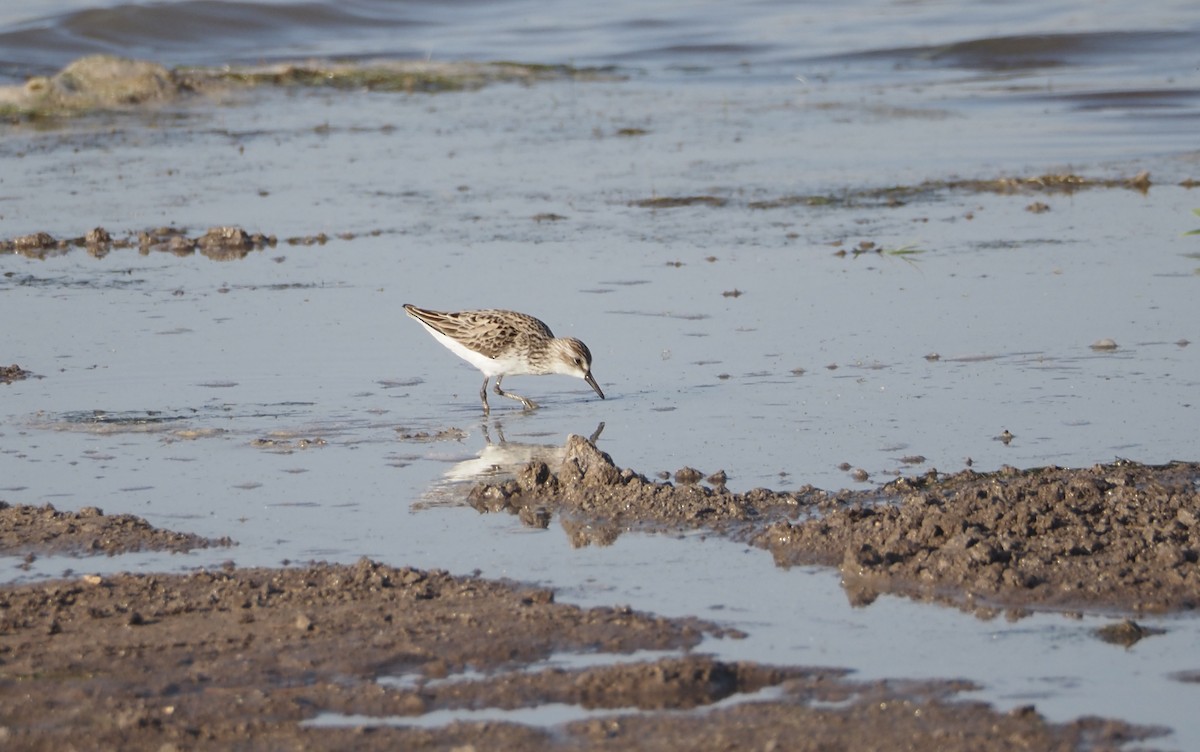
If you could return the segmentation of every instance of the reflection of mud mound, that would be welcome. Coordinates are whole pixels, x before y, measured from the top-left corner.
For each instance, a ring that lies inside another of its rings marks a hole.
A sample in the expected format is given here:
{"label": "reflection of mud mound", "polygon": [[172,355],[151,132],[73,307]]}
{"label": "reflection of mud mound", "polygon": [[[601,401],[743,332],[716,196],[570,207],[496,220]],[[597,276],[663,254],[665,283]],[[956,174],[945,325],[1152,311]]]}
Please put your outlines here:
{"label": "reflection of mud mound", "polygon": [[840,566],[851,602],[866,605],[884,591],[977,608],[986,606],[1118,609],[1136,612],[1193,609],[1200,605],[1200,464],[1180,463],[1154,467],[1127,462],[1078,470],[1053,468],[980,474],[968,471],[954,475],[903,478],[877,490],[831,494],[808,487],[787,495],[759,488],[740,495],[719,486],[655,483],[629,469],[622,470],[584,438],[571,436],[557,469],[539,461],[527,464],[512,481],[478,484],[471,492],[472,503],[481,510],[521,513],[541,508],[567,516],[567,532],[577,544],[605,544],[625,529],[705,528],[728,534],[749,534],[754,543],[770,550],[781,566],[816,564]]}
{"label": "reflection of mud mound", "polygon": [[[495,419],[490,426],[495,429],[499,441],[493,442],[488,423],[483,424],[482,428],[485,445],[476,457],[456,463],[423,495],[422,500],[413,506],[417,509],[430,506],[456,506],[462,504],[472,484],[484,482],[495,484],[514,478],[527,464],[534,463],[557,467],[561,463],[566,451],[562,445],[510,441],[506,438],[501,421]],[[530,527],[547,528],[550,518],[548,511],[543,505],[531,505],[511,510],[519,514],[523,523]],[[400,435],[407,440],[436,441],[449,438],[461,441],[466,435],[459,429],[448,429],[430,434],[405,432]],[[469,502],[480,511],[501,511],[505,505],[491,505],[472,498]],[[590,437],[591,442],[597,441],[604,428],[602,421]]]}
{"label": "reflection of mud mound", "polygon": [[[591,546],[601,547],[610,545],[616,541],[623,529],[623,528],[615,524],[596,521],[585,521],[575,517],[564,517],[560,522],[572,546],[576,548]],[[526,514],[523,508],[521,512],[523,521]]]}
{"label": "reflection of mud mound", "polygon": [[[488,442],[477,457],[454,464],[423,496],[422,506],[460,505],[471,487],[478,483],[501,483],[514,477],[520,469],[530,463],[558,465],[565,450],[560,446],[505,442],[495,444]],[[549,526],[551,514],[545,505],[532,504],[509,510],[516,513],[526,527],[544,529]],[[468,496],[468,502],[480,512],[495,512],[504,510],[503,505],[494,507]]]}
{"label": "reflection of mud mound", "polygon": [[[731,493],[724,485],[710,487],[687,481],[677,486],[667,483],[656,483],[629,469],[621,470],[610,458],[581,436],[569,436],[561,461],[554,467],[543,461],[529,462],[513,479],[497,483],[480,483],[471,491],[470,502],[481,511],[508,511],[525,516],[529,510],[545,506],[574,518],[563,522],[576,545],[612,543],[622,529],[709,527],[730,530],[732,526],[743,527],[768,515],[774,519],[797,514],[801,505],[826,495],[813,489],[786,494],[757,489],[744,494]],[[677,475],[683,480],[697,478],[702,474],[688,468]]]}

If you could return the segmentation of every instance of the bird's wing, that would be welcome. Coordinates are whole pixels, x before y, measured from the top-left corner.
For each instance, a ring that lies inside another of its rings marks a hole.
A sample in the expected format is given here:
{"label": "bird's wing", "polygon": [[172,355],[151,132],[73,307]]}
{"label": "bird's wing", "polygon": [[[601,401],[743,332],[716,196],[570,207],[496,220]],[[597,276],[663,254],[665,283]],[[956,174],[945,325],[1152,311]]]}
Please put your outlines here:
{"label": "bird's wing", "polygon": [[422,309],[406,304],[405,309],[409,315],[442,334],[458,341],[470,349],[493,358],[506,350],[518,338],[532,332],[539,332],[548,338],[554,338],[551,331],[540,319],[516,312],[492,309],[451,312],[444,312]]}

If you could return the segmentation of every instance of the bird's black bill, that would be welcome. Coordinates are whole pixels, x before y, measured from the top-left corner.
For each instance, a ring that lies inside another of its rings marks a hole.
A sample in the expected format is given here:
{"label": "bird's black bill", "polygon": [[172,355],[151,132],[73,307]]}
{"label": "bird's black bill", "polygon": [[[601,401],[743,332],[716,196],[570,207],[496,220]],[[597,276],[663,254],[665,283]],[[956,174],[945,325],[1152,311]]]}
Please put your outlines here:
{"label": "bird's black bill", "polygon": [[601,399],[605,399],[605,395],[597,383],[592,375],[589,372],[584,378],[587,383],[591,386]]}

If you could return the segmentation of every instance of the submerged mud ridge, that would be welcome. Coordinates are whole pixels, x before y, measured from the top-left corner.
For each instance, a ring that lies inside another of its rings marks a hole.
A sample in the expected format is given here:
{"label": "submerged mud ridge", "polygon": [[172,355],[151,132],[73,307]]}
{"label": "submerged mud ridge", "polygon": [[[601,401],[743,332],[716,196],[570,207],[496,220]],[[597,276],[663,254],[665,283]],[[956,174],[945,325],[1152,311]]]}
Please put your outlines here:
{"label": "submerged mud ridge", "polygon": [[0,253],[11,253],[38,259],[64,254],[75,248],[84,248],[93,257],[102,258],[115,249],[136,248],[144,255],[153,251],[171,253],[178,256],[188,256],[197,253],[218,261],[242,259],[252,251],[276,246],[276,236],[249,232],[237,226],[220,226],[211,228],[201,235],[189,236],[185,229],[170,227],[158,228],[114,238],[104,227],[97,227],[80,237],[59,239],[44,231],[0,241]]}
{"label": "submerged mud ridge", "polygon": [[[956,701],[968,682],[851,682],[835,669],[784,668],[722,661],[693,654],[568,670],[537,664],[556,653],[686,649],[722,629],[693,619],[662,619],[620,608],[583,609],[554,602],[553,592],[433,571],[390,567],[364,560],[353,566],[316,564],[300,568],[204,571],[183,575],[123,575],[0,587],[0,739],[5,746],[33,750],[90,749],[444,749],[474,745],[488,749],[721,749],[936,748],[944,750],[1093,749],[1157,735],[1162,731],[1096,718],[1051,725],[1030,706],[1001,715],[984,704]],[[577,706],[581,719],[546,728],[496,720],[470,721],[472,710],[530,708],[548,703]],[[463,711],[463,720],[425,728],[407,724],[436,711]],[[712,709],[713,703],[741,696],[754,701]],[[322,713],[354,720],[310,723]]]}
{"label": "submerged mud ridge", "polygon": [[[240,260],[248,256],[251,252],[274,248],[281,242],[294,246],[324,245],[332,239],[328,233],[288,237],[281,240],[274,235],[246,231],[240,227],[231,225],[211,227],[201,235],[190,235],[186,228],[161,227],[115,236],[102,227],[96,227],[82,236],[63,238],[41,231],[8,239],[0,239],[0,254],[14,254],[41,260],[66,254],[75,249],[83,249],[94,258],[103,258],[114,250],[136,248],[142,256],[154,252],[165,252],[182,258],[197,253],[216,261]],[[340,232],[335,236],[340,240],[353,240],[358,233]],[[384,231],[374,230],[366,234],[379,235]]]}
{"label": "submerged mud ridge", "polygon": [[[786,209],[797,207],[862,207],[878,205],[893,206],[943,193],[991,193],[1003,195],[1071,195],[1085,190],[1106,189],[1127,189],[1146,195],[1153,185],[1149,172],[1144,171],[1125,178],[1091,177],[1070,173],[1052,173],[1030,176],[940,180],[928,180],[918,184],[849,190],[834,194],[787,195],[771,198],[741,201],[732,196],[701,195],[697,196],[657,196],[631,201],[629,205],[642,208],[663,209],[700,205],[718,209],[728,206],[758,210]],[[1042,213],[1050,209],[1045,203],[1035,203],[1026,208],[1033,213]],[[1198,183],[1191,178],[1179,182],[1180,187],[1191,188]]]}
{"label": "submerged mud ridge", "polygon": [[987,474],[970,472],[899,479],[877,490],[831,494],[809,487],[788,494],[759,489],[739,494],[724,487],[654,482],[631,470],[618,468],[609,456],[581,437],[571,436],[557,471],[540,462],[526,465],[512,481],[478,484],[470,494],[471,504],[483,511],[510,511],[530,518],[557,511],[575,544],[610,542],[625,529],[701,527],[750,537],[754,543],[771,551],[779,565],[822,564],[842,567],[843,582],[854,602],[865,603],[884,591],[968,607],[1038,607],[1153,612],[1195,609],[1200,602],[1200,465],[1185,462],[1153,467],[1127,461],[1084,469],[1045,468],[1023,471],[1010,468]]}
{"label": "submerged mud ridge", "polygon": [[0,500],[0,556],[59,554],[103,554],[112,555],[146,550],[180,552],[216,546],[233,546],[233,541],[226,537],[213,539],[155,528],[142,518],[127,514],[106,515],[97,507],[86,507],[76,512],[60,511],[51,506],[12,505]]}

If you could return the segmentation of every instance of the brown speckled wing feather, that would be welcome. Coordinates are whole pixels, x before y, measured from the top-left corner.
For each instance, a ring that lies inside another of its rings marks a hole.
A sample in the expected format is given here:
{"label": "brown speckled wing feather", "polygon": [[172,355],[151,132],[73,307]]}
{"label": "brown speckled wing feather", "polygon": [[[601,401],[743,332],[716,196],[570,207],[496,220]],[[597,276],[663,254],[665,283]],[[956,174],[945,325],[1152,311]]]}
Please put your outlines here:
{"label": "brown speckled wing feather", "polygon": [[[493,358],[509,348],[517,338],[538,331],[548,338],[554,338],[551,330],[537,318],[516,312],[493,309],[446,312],[423,309],[406,304],[405,309],[410,315],[446,336],[458,340],[471,349]],[[520,324],[524,331],[519,331],[515,324]]]}

